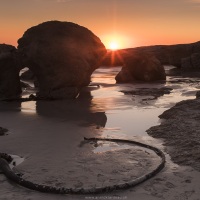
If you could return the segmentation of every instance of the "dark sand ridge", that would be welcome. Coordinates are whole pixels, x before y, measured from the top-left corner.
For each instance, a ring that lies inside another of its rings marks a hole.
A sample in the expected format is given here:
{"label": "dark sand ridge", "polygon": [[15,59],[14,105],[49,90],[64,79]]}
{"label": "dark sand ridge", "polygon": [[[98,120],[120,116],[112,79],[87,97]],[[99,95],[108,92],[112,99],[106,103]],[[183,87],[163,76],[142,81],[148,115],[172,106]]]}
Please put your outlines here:
{"label": "dark sand ridge", "polygon": [[200,153],[199,155],[200,147],[200,99],[198,98],[194,100],[188,100],[178,103],[173,107],[166,111],[161,115],[159,117],[164,120],[161,125],[150,128],[147,132],[151,136],[164,139],[164,144],[168,153],[169,153],[173,161],[178,164],[190,166],[194,168],[195,170],[200,171]]}

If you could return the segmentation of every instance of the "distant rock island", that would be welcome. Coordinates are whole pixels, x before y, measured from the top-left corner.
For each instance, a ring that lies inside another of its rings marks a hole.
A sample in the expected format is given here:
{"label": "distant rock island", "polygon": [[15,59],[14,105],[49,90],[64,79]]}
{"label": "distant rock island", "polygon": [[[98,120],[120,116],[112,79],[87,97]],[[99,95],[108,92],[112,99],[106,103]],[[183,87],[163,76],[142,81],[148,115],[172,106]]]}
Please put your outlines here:
{"label": "distant rock island", "polygon": [[200,42],[188,44],[166,45],[162,45],[148,46],[132,48],[124,49],[113,51],[109,51],[106,56],[102,62],[102,65],[109,66],[123,66],[121,72],[116,76],[116,80],[118,83],[131,82],[136,80],[143,81],[148,81],[165,80],[166,77],[164,71],[163,65],[172,65],[178,68],[180,68],[184,71],[191,71],[200,70]]}
{"label": "distant rock island", "polygon": [[[116,66],[123,65],[124,59],[127,55],[131,55],[135,52],[145,53],[149,53],[153,56],[154,56],[160,61],[162,65],[172,65],[181,68],[185,63],[185,58],[188,58],[187,59],[192,56],[196,55],[194,60],[198,58],[200,55],[196,56],[200,53],[200,41],[197,42],[188,44],[167,45],[163,45],[147,46],[132,48],[124,49],[113,51],[109,51],[106,56],[102,63],[104,65],[111,65]],[[115,54],[115,58],[113,60],[113,53]]]}

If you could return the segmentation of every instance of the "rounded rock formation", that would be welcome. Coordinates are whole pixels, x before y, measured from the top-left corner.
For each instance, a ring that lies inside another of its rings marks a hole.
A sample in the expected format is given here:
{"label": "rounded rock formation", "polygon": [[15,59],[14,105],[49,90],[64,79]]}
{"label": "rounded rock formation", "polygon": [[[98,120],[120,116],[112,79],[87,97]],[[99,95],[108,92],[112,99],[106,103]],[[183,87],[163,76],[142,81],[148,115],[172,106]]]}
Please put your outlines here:
{"label": "rounded rock formation", "polygon": [[39,91],[38,95],[47,98],[59,99],[62,98],[73,98],[78,94],[80,87],[85,86],[89,84],[91,75],[95,69],[99,67],[101,60],[106,53],[106,49],[98,37],[94,35],[91,31],[86,28],[70,22],[48,21],[50,22],[45,22],[29,29],[24,33],[23,37],[18,40],[18,47],[24,67],[28,67],[34,74],[38,81],[39,87]]}
{"label": "rounded rock formation", "polygon": [[166,80],[166,76],[164,68],[161,64],[160,61],[150,54],[149,54],[142,52],[134,51],[130,53],[132,54],[128,54],[123,58],[124,66],[121,71],[117,74],[116,78],[117,83],[123,83],[135,81],[143,81],[147,82],[161,80]]}
{"label": "rounded rock formation", "polygon": [[19,74],[19,65],[16,52],[16,48],[14,46],[5,44],[0,44],[0,98],[1,100],[8,99],[18,98],[20,96],[21,92],[21,88]]}

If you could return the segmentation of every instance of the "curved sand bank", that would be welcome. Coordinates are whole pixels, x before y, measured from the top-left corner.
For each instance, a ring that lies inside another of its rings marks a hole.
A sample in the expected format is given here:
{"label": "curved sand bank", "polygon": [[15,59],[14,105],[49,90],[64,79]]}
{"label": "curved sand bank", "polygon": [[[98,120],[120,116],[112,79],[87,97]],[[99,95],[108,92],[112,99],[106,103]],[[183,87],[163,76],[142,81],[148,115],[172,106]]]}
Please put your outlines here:
{"label": "curved sand bank", "polygon": [[161,119],[165,119],[159,126],[155,126],[146,131],[148,134],[154,137],[164,139],[164,144],[168,153],[169,153],[173,161],[178,164],[190,166],[194,168],[195,170],[200,171],[200,153],[199,155],[200,149],[200,100],[198,97],[197,99],[191,100],[182,101],[163,113],[163,114],[159,116]]}

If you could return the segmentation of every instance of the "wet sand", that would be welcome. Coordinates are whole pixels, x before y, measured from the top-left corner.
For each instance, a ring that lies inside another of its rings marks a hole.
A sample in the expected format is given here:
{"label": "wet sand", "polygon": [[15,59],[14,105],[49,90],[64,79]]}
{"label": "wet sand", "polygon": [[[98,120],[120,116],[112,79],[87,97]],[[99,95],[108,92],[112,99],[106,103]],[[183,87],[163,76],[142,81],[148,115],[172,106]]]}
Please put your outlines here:
{"label": "wet sand", "polygon": [[[0,109],[1,126],[8,129],[8,135],[0,136],[0,152],[3,152],[24,157],[24,161],[14,169],[20,171],[26,179],[39,183],[60,187],[94,187],[104,185],[111,185],[120,182],[124,182],[139,176],[155,167],[159,158],[152,152],[136,147],[113,143],[85,143],[83,137],[106,137],[123,138],[135,140],[156,146],[165,151],[162,140],[152,138],[151,136],[147,135],[146,130],[160,123],[158,116],[159,115],[181,100],[195,98],[195,94],[200,84],[193,79],[194,83],[180,82],[171,83],[170,81],[175,81],[180,79],[180,77],[168,77],[168,83],[140,84],[142,83],[132,84],[116,85],[113,77],[119,71],[119,67],[112,69],[98,69],[93,76],[93,82],[94,86],[85,88],[77,100],[54,101],[48,102],[43,101],[35,102],[12,103],[0,102]],[[0,191],[0,199],[66,199],[109,199],[158,199],[198,199],[200,195],[200,190],[198,187],[198,181],[200,177],[200,173],[189,167],[185,167],[174,164],[166,152],[167,160],[165,169],[152,179],[134,188],[127,190],[98,195],[83,195],[79,196],[65,195],[50,195],[28,190],[11,183],[0,173],[1,186]],[[152,100],[147,100],[147,96],[135,95],[129,94],[125,95],[122,91],[130,91],[146,87],[151,88],[170,87],[174,89],[171,93]],[[30,92],[25,91],[25,96]],[[94,85],[99,84],[100,88]]]}
{"label": "wet sand", "polygon": [[149,135],[152,135],[153,137],[160,138],[164,139],[164,145],[166,146],[166,150],[171,156],[173,161],[178,164],[190,166],[200,172],[200,157],[199,153],[200,149],[200,112],[199,114],[200,106],[200,98],[193,100],[188,100],[178,103],[173,107],[162,114],[160,118],[165,120],[159,126],[155,126],[151,128],[147,131]]}

